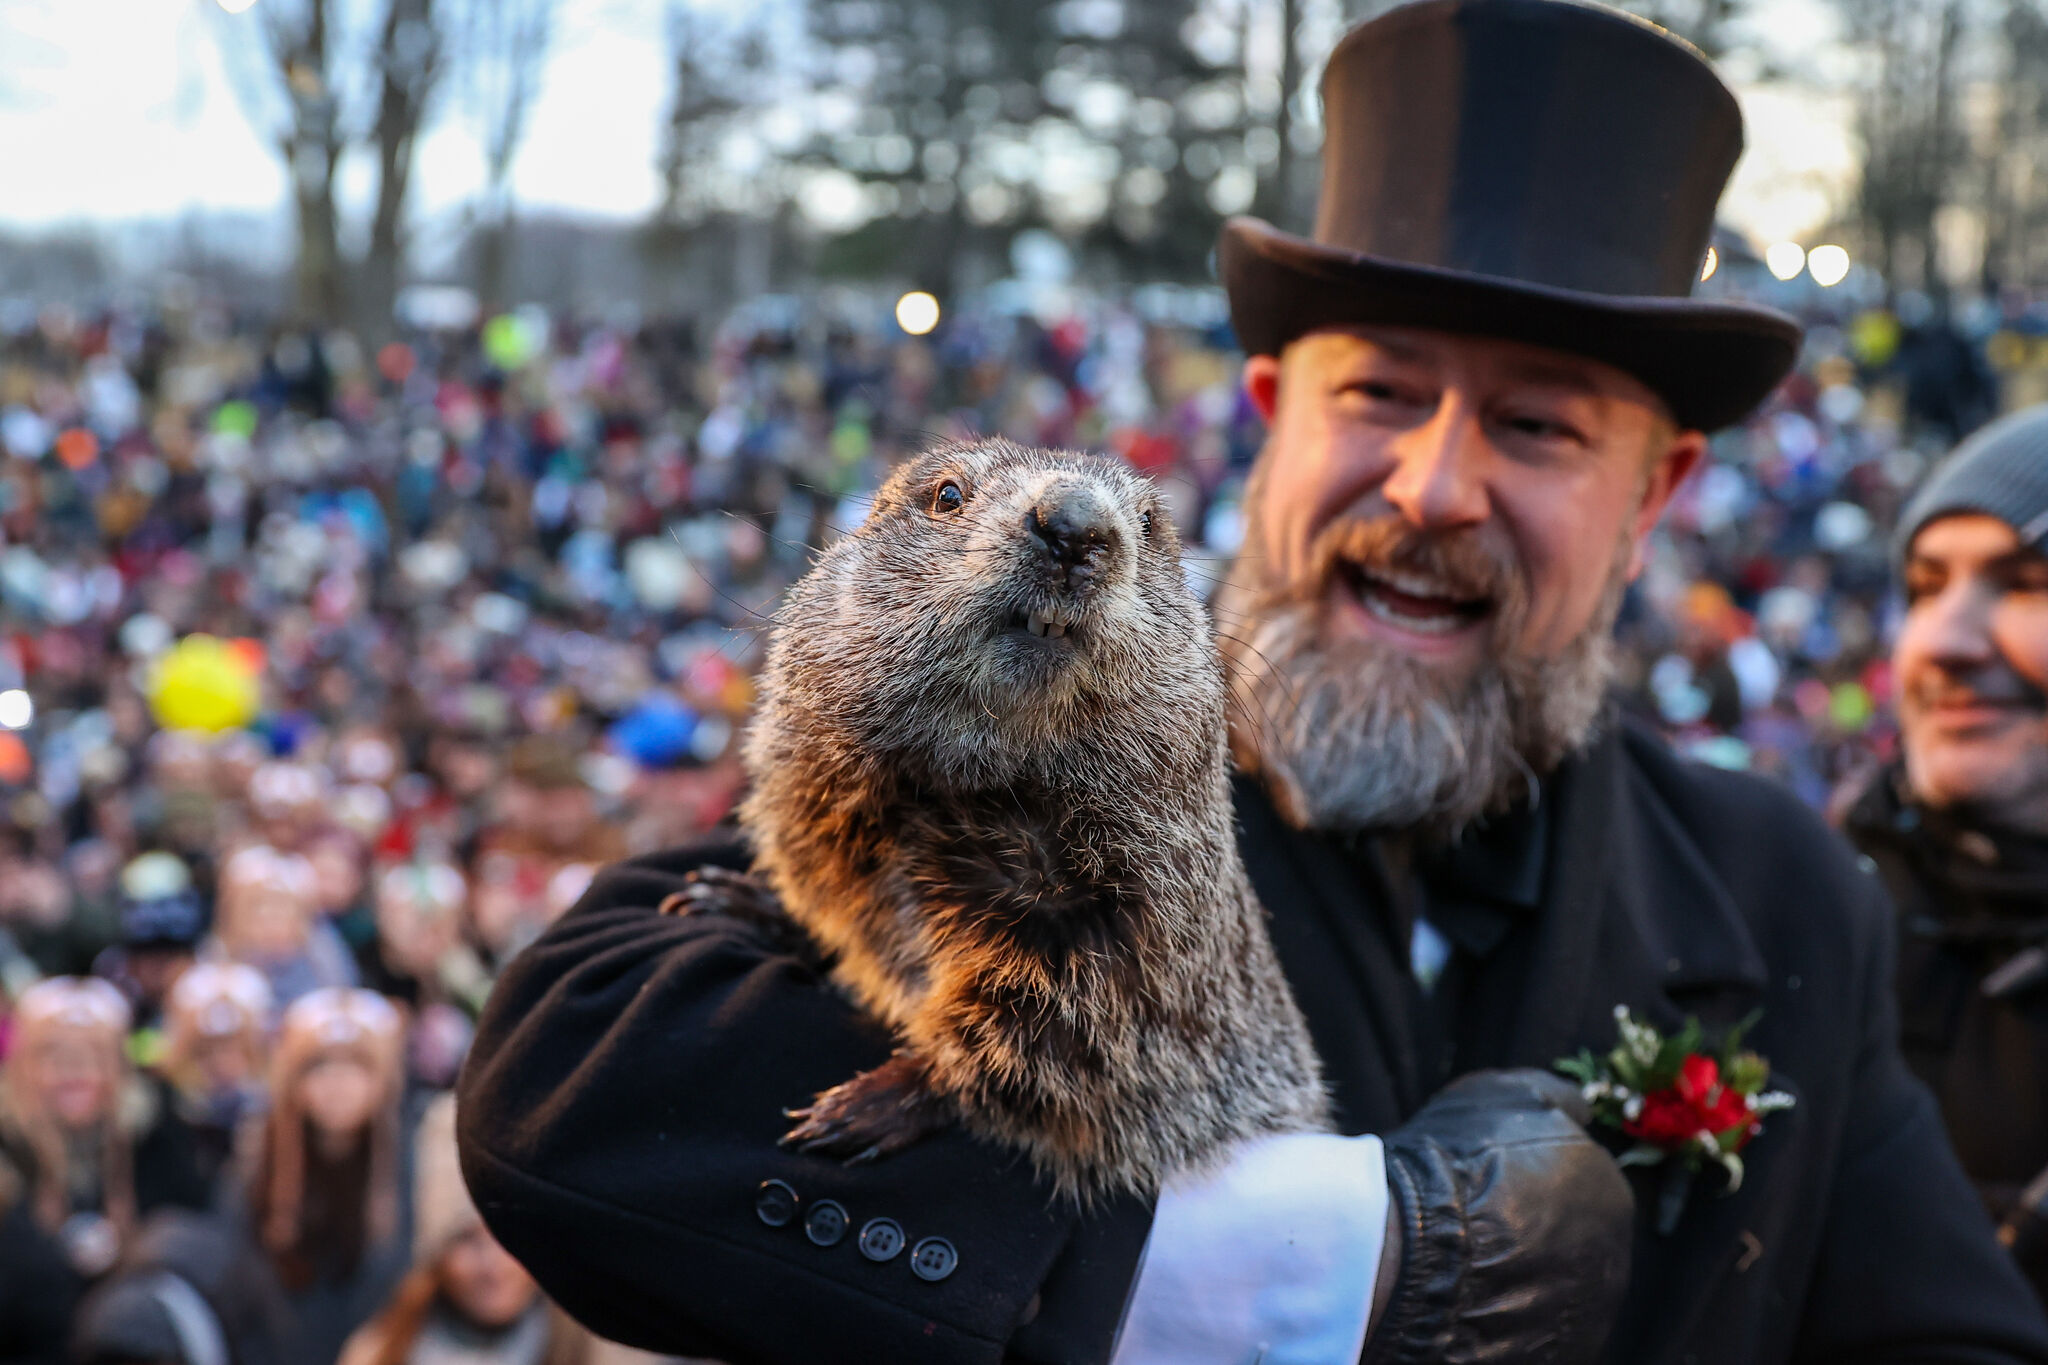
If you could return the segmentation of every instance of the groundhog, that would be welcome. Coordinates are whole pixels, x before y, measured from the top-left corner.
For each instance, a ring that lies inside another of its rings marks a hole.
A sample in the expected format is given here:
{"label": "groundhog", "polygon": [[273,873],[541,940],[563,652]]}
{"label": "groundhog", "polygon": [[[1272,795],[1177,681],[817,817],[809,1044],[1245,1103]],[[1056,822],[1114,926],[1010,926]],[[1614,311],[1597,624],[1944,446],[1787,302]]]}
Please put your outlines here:
{"label": "groundhog", "polygon": [[[824,553],[779,610],[745,758],[752,785],[740,813],[756,849],[755,873],[821,950],[835,980],[901,1040],[892,1060],[816,1097],[785,1142],[858,1160],[889,1154],[948,1122],[1026,1152],[1060,1190],[1086,1198],[1120,1190],[1151,1194],[1169,1173],[1199,1167],[1237,1138],[1325,1127],[1327,1102],[1307,1028],[1287,988],[1237,851],[1228,785],[1224,681],[1206,613],[1183,579],[1177,536],[1153,486],[1123,464],[1095,455],[1040,451],[994,440],[938,447],[903,465],[880,491],[863,525]],[[704,884],[704,904],[746,897],[730,877]]]}

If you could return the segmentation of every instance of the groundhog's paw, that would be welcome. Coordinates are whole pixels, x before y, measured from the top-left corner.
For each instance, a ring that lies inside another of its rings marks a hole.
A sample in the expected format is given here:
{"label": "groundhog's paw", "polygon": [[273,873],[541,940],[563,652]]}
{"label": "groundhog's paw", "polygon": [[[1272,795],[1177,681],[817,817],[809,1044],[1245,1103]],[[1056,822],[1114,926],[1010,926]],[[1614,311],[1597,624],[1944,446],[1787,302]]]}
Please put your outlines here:
{"label": "groundhog's paw", "polygon": [[842,1157],[853,1165],[897,1152],[944,1126],[951,1118],[943,1100],[929,1089],[923,1064],[900,1052],[887,1063],[819,1094],[808,1108],[785,1111],[785,1116],[799,1121],[781,1140],[782,1145],[806,1152]]}

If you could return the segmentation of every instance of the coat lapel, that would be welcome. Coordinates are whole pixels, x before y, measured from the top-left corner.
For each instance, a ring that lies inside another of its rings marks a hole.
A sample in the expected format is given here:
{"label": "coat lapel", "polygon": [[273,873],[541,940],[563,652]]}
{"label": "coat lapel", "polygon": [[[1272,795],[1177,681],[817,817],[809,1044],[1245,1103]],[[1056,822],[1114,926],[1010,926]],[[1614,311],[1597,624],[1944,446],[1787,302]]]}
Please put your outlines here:
{"label": "coat lapel", "polygon": [[1614,1008],[1623,1005],[1663,1030],[1679,1028],[1689,1013],[1711,1028],[1731,1026],[1756,1004],[1766,980],[1763,957],[1726,887],[1666,803],[1626,756],[1624,735],[1612,728],[1597,744],[1562,768],[1551,785],[1555,808],[1546,889],[1518,1020],[1513,1053],[1518,1064],[1547,1068],[1584,1045],[1600,1052],[1615,1042]]}
{"label": "coat lapel", "polygon": [[[1754,1008],[1765,990],[1767,965],[1735,901],[1700,848],[1641,769],[1628,760],[1626,736],[1614,731],[1558,774],[1547,887],[1515,1041],[1519,1063],[1546,1068],[1583,1047],[1601,1053],[1616,1042],[1615,1006],[1622,1006],[1668,1033],[1695,1015],[1711,1031],[1729,1027]],[[1653,1170],[1631,1170],[1638,1210],[1630,1297],[1609,1354],[1632,1362],[1665,1358],[1664,1348],[1682,1342],[1690,1349],[1710,1338],[1709,1311],[1726,1277],[1747,1268],[1743,1257],[1758,1242],[1752,1227],[1776,1242],[1766,1211],[1755,1208],[1755,1190],[1770,1183],[1771,1152],[1753,1157],[1746,1195],[1724,1199],[1710,1178],[1697,1182],[1677,1231],[1666,1237],[1654,1231],[1659,1176]],[[1803,1115],[1797,1109],[1772,1119],[1773,1127],[1788,1127]],[[1773,1131],[1771,1147],[1797,1150],[1785,1132]],[[1776,1087],[1797,1089],[1791,1078],[1773,1076]]]}

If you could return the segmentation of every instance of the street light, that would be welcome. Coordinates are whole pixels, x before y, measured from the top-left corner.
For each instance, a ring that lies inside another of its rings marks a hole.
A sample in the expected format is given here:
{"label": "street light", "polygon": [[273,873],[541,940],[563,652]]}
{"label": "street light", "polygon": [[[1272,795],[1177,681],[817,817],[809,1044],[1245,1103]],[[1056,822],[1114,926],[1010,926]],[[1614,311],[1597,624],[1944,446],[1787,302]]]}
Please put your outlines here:
{"label": "street light", "polygon": [[898,299],[895,309],[895,319],[904,332],[916,336],[926,335],[937,325],[940,315],[940,305],[932,294],[922,291],[911,291]]}
{"label": "street light", "polygon": [[33,720],[34,708],[30,694],[22,689],[17,688],[0,691],[0,730],[19,730],[27,728]]}
{"label": "street light", "polygon": [[1765,263],[1772,274],[1781,281],[1791,281],[1804,269],[1806,259],[1804,249],[1796,242],[1782,241],[1767,247],[1765,254]]}
{"label": "street light", "polygon": [[1841,282],[1846,276],[1850,267],[1850,257],[1845,249],[1837,245],[1816,246],[1807,256],[1806,267],[1816,283],[1823,287],[1831,287]]}

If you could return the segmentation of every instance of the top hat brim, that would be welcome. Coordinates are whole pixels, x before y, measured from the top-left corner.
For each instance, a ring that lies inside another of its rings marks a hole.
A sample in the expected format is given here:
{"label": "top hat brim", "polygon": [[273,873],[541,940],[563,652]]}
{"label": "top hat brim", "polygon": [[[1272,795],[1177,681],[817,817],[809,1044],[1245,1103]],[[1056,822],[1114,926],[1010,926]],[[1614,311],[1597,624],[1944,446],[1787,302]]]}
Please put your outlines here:
{"label": "top hat brim", "polygon": [[1678,297],[1598,294],[1403,262],[1331,246],[1281,231],[1256,218],[1234,217],[1225,222],[1218,248],[1218,267],[1239,341],[1248,354],[1278,354],[1290,341],[1316,328],[1352,325],[1402,326],[1486,336],[1541,346],[1595,359],[1631,374],[1662,399],[1681,428],[1711,431],[1740,421],[1756,408],[1791,370],[1798,357],[1802,331],[1794,319],[1764,307]]}

